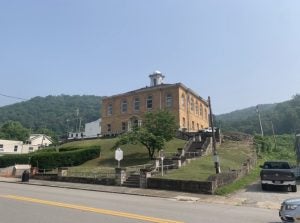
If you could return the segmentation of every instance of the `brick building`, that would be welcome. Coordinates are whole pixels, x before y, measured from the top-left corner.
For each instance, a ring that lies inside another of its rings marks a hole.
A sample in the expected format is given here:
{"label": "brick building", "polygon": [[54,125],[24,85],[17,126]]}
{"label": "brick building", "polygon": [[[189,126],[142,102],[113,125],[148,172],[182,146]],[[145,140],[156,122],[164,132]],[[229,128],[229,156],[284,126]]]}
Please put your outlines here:
{"label": "brick building", "polygon": [[164,84],[163,81],[164,77],[161,72],[157,71],[150,75],[150,87],[146,87],[125,93],[103,98],[102,105],[102,121],[101,123],[102,135],[120,134],[129,130],[135,125],[142,125],[143,116],[147,112],[163,109],[169,110],[175,116],[181,131],[195,132],[201,129],[209,127],[209,115],[208,102],[193,91],[185,86],[181,83],[169,84]]}

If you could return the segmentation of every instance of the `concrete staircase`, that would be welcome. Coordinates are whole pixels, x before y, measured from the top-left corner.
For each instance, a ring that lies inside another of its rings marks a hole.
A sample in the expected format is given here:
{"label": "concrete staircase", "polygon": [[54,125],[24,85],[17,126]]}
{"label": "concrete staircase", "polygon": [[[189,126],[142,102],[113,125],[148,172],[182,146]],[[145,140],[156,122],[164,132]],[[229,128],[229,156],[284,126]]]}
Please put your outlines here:
{"label": "concrete staircase", "polygon": [[139,188],[140,186],[140,174],[138,173],[132,173],[126,180],[123,184],[122,186],[131,187]]}

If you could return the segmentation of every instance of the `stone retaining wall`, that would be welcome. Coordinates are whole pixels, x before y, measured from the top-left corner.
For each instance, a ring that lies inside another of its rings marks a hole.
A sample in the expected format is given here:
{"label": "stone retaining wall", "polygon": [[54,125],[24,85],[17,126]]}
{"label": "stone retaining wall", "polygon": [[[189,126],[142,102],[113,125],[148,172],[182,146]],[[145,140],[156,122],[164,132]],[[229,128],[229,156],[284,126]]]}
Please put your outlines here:
{"label": "stone retaining wall", "polygon": [[179,191],[198,193],[209,194],[214,194],[217,188],[231,183],[246,175],[255,167],[256,163],[256,154],[252,158],[247,160],[240,169],[232,170],[218,174],[213,175],[209,177],[207,181],[192,181],[176,180],[156,178],[147,178],[147,188],[155,189],[159,189]]}
{"label": "stone retaining wall", "polygon": [[59,176],[56,174],[48,174],[38,175],[38,174],[31,177],[34,179],[52,181],[68,182],[77,183],[91,184],[108,185],[115,185],[115,179],[109,178],[101,178],[103,179],[93,178],[75,177],[69,177]]}
{"label": "stone retaining wall", "polygon": [[203,181],[204,182],[198,181],[193,181],[175,180],[167,179],[153,178],[149,178],[147,182],[147,184],[148,188],[155,189],[171,190],[178,191],[190,192],[194,193],[213,194],[215,190],[215,182]]}

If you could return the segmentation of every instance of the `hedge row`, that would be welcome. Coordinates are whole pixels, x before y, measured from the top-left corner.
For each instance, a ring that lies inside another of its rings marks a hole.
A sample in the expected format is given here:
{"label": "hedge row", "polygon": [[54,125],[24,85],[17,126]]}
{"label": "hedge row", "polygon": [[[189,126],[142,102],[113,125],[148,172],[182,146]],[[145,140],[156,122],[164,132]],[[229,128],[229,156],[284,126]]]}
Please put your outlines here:
{"label": "hedge row", "polygon": [[100,153],[100,147],[95,147],[91,148],[63,152],[59,152],[35,153],[31,154],[11,155],[7,155],[0,157],[0,167],[4,167],[11,166],[17,164],[26,164],[30,163],[33,167],[37,167],[41,169],[50,169],[59,167],[63,167],[74,166],[79,165],[89,160],[99,157]]}
{"label": "hedge row", "polygon": [[13,155],[8,155],[0,156],[0,168],[16,165],[14,164],[29,164],[30,160],[30,156],[29,158],[28,154],[23,154],[17,155],[11,154]]}

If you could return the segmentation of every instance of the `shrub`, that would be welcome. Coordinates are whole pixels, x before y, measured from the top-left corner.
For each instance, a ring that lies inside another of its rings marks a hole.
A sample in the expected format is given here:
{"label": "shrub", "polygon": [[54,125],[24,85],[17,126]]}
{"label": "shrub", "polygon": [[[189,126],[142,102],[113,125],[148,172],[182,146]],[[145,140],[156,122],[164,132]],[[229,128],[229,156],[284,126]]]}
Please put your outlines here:
{"label": "shrub", "polygon": [[12,155],[8,155],[0,156],[0,168],[16,165],[14,164],[28,164],[30,162],[30,158],[28,154],[20,154],[18,155],[14,154],[10,154]]}
{"label": "shrub", "polygon": [[97,158],[100,154],[100,147],[93,147],[91,148],[81,149],[63,152],[58,152],[34,153],[30,154],[12,155],[7,155],[0,157],[0,167],[5,167],[14,165],[18,163],[20,164],[29,163],[29,160],[32,166],[41,168],[42,169],[50,169],[59,167],[63,167],[74,166],[79,165],[91,159]]}

